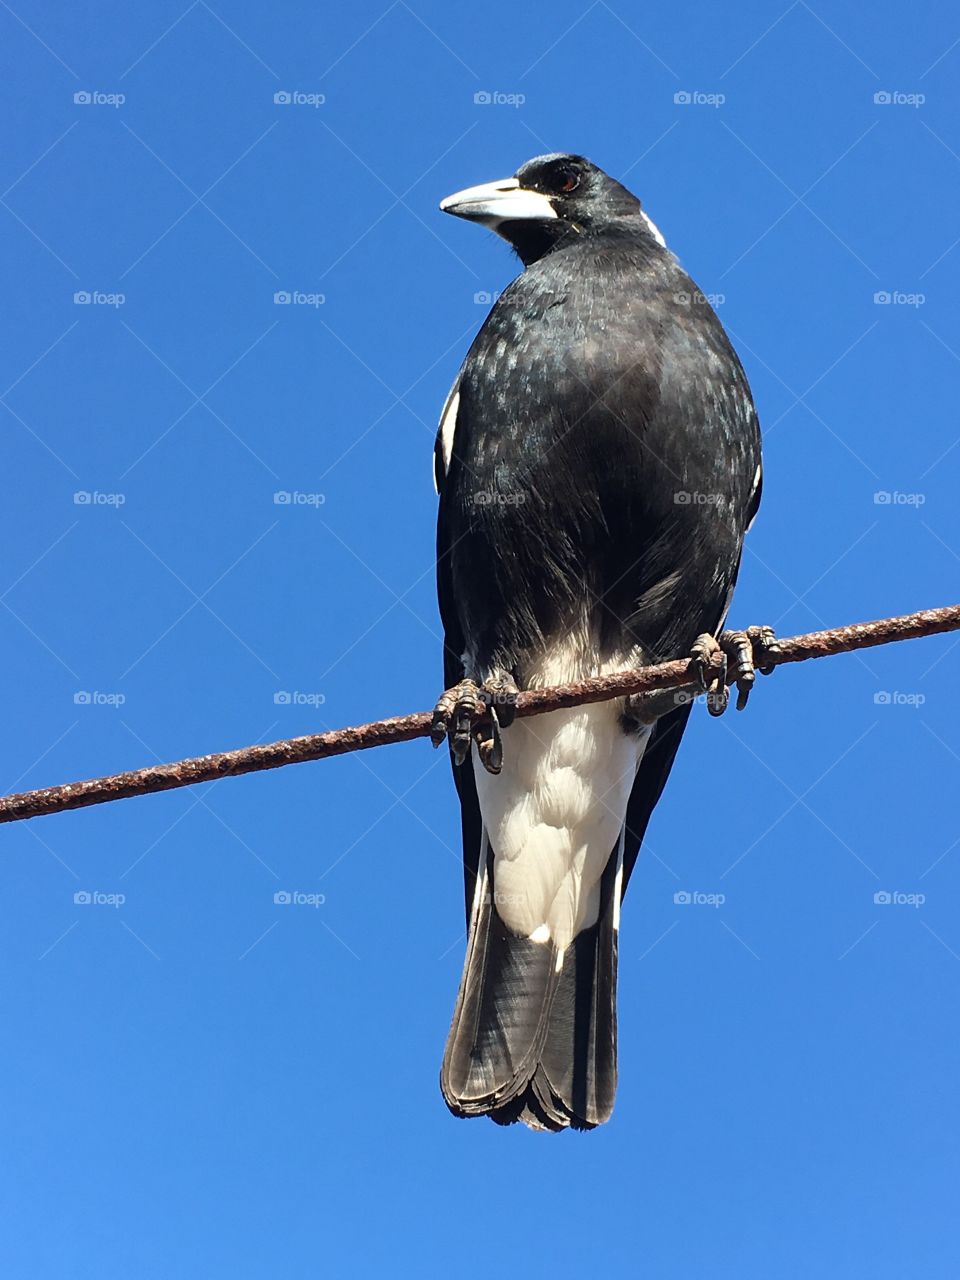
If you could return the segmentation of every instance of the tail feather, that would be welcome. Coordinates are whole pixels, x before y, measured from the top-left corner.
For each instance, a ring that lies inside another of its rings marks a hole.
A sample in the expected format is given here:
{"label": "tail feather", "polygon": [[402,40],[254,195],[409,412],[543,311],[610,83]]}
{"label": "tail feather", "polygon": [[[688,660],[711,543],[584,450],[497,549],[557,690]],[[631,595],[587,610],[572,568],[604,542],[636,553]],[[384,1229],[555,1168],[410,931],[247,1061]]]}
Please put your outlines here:
{"label": "tail feather", "polygon": [[616,858],[612,856],[602,883],[601,914],[596,924],[580,933],[565,955],[560,979],[554,997],[547,1037],[540,1056],[540,1067],[534,1083],[540,1095],[547,1085],[560,1118],[575,1128],[593,1128],[609,1119],[614,1104],[617,1082],[617,1027],[616,1004],[618,941],[614,902]]}
{"label": "tail feather", "polygon": [[553,944],[532,942],[509,931],[497,912],[491,855],[486,838],[472,911],[466,961],[441,1073],[441,1088],[449,1108],[459,1116],[487,1115],[500,1125],[522,1121],[534,1129],[593,1128],[610,1117],[616,1088],[616,1026],[617,910],[619,847],[611,856],[602,881],[600,914],[597,923],[581,932],[559,960]]}
{"label": "tail feather", "polygon": [[443,1063],[441,1082],[445,1098],[453,1111],[462,1115],[486,1114],[495,1106],[509,1104],[525,1086],[536,1067],[537,1056],[544,1034],[549,992],[554,983],[555,955],[554,948],[516,936],[505,926],[495,908],[492,873],[492,857],[487,846],[477,880],[465,966]]}

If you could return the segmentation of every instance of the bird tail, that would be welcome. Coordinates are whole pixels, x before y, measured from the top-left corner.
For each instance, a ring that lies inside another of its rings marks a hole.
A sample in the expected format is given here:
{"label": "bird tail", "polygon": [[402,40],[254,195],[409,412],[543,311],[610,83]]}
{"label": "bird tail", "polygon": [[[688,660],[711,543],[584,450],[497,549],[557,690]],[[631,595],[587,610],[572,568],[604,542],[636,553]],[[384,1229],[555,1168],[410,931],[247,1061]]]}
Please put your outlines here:
{"label": "bird tail", "polygon": [[509,931],[497,912],[492,853],[486,835],[471,915],[466,960],[441,1072],[441,1089],[451,1112],[462,1117],[487,1115],[499,1125],[522,1121],[532,1128],[555,1131],[566,1128],[591,1129],[607,1120],[612,1112],[617,1082],[616,997],[621,841],[611,855],[602,880],[598,922],[581,931],[561,955],[552,943],[537,943]]}

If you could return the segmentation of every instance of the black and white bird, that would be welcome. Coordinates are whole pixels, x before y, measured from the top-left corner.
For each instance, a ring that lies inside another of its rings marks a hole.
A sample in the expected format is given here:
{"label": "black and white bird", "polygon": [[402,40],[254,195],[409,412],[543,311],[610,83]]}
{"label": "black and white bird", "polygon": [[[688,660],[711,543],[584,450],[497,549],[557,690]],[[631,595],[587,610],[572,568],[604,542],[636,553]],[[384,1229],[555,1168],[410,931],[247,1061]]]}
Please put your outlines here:
{"label": "black and white bird", "polygon": [[[690,712],[690,695],[643,695],[514,720],[515,693],[692,654],[708,669],[718,648],[732,656],[742,704],[773,637],[767,628],[721,633],[739,568],[743,538],[758,508],[761,485],[759,426],[745,374],[715,312],[679,265],[634,194],[580,155],[554,154],[531,159],[509,179],[460,191],[441,202],[442,211],[488,226],[512,245],[525,269],[500,295],[470,349],[443,410],[434,457],[439,496],[438,590],[445,635],[445,689],[434,714],[434,743],[449,739],[461,805],[468,932],[466,961],[441,1071],[442,1094],[453,1113],[549,1130],[593,1128],[611,1116],[617,1080],[616,982],[620,906],[650,815],[663,790]],[[714,713],[726,705],[726,683],[715,675],[707,698]]]}

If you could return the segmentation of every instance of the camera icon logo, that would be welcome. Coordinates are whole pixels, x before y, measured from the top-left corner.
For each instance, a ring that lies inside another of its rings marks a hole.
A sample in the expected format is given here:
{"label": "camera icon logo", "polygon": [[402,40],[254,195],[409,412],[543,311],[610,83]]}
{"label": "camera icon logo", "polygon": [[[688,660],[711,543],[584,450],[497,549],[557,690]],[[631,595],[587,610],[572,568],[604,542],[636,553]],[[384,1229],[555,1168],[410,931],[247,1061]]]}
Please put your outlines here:
{"label": "camera icon logo", "polygon": [[673,99],[675,105],[689,105],[692,101],[692,94],[688,91],[679,91],[674,94]]}
{"label": "camera icon logo", "polygon": [[89,105],[92,101],[92,94],[88,91],[79,91],[74,93],[73,98],[74,105]]}
{"label": "camera icon logo", "polygon": [[874,93],[873,98],[874,103],[878,105],[889,105],[892,101],[892,94],[888,91],[879,91]]}
{"label": "camera icon logo", "polygon": [[92,894],[88,891],[76,891],[73,896],[73,900],[76,905],[89,905],[92,901]]}
{"label": "camera icon logo", "polygon": [[691,893],[688,891],[679,891],[674,893],[673,898],[674,904],[679,905],[689,905],[692,900]]}
{"label": "camera icon logo", "polygon": [[288,891],[276,891],[273,896],[274,905],[288,905],[292,903],[292,894]]}
{"label": "camera icon logo", "polygon": [[288,91],[276,91],[273,96],[273,102],[277,105],[289,105],[292,101],[292,94]]}
{"label": "camera icon logo", "polygon": [[278,691],[274,693],[273,700],[275,705],[291,705],[292,699],[291,693],[288,691]]}
{"label": "camera icon logo", "polygon": [[492,103],[492,94],[488,91],[478,91],[473,96],[474,105],[488,105]]}
{"label": "camera icon logo", "polygon": [[288,291],[282,290],[274,292],[273,299],[275,305],[289,305],[292,301],[292,294]]}

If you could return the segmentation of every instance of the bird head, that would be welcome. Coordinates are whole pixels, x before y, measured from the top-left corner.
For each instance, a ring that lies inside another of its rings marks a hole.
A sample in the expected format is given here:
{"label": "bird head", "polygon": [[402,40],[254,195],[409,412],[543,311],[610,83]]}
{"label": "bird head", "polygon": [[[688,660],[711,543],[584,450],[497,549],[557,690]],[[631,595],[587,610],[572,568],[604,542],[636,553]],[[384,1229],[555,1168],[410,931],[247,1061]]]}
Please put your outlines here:
{"label": "bird head", "polygon": [[442,200],[440,210],[489,227],[510,243],[526,266],[543,256],[568,233],[581,232],[625,218],[633,219],[639,231],[663,246],[663,238],[643,212],[638,198],[589,160],[579,155],[557,153],[537,157],[525,163],[512,177],[464,189]]}

